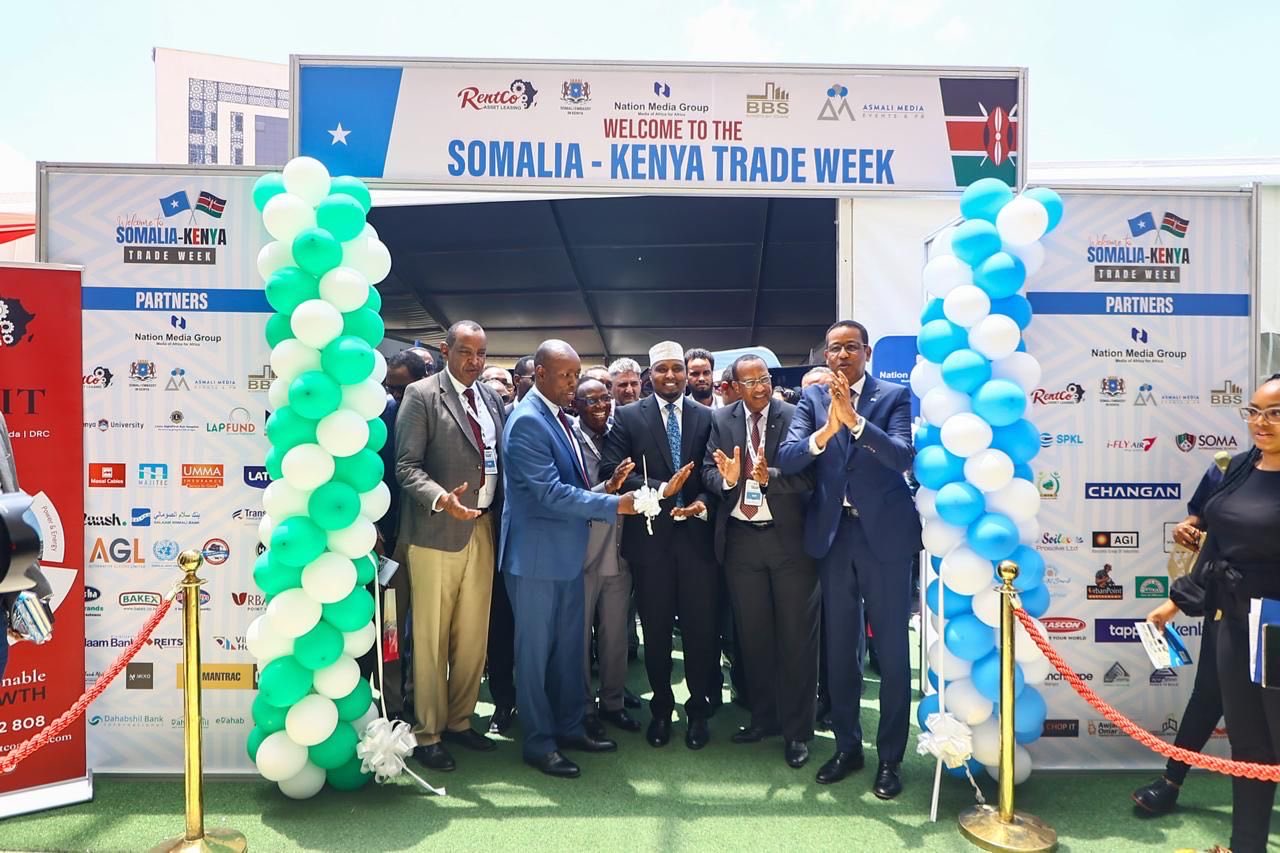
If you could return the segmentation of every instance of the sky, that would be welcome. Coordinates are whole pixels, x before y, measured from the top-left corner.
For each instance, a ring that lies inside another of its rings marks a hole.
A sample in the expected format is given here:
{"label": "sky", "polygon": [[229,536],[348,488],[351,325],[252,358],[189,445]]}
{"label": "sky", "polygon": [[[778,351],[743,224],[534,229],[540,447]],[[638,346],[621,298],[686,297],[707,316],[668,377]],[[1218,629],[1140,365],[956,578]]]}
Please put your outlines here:
{"label": "sky", "polygon": [[1280,78],[1280,3],[1249,0],[1223,2],[1087,0],[962,3],[925,0],[655,0],[642,3],[542,2],[503,0],[464,3],[314,0],[305,3],[231,0],[201,3],[40,0],[8,4],[0,34],[0,148],[27,160],[147,162],[155,158],[153,46],[199,51],[285,63],[290,53],[425,57],[520,58],[987,66],[1027,66],[1031,74],[1026,102],[1027,154],[1031,162],[1280,156],[1280,118],[1271,89]]}

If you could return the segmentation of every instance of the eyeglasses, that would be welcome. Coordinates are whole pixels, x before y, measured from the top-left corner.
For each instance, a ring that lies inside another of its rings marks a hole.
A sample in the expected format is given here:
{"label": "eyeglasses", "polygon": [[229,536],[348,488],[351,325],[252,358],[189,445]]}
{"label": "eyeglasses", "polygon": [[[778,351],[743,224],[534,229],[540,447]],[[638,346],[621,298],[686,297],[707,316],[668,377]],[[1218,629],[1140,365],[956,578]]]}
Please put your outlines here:
{"label": "eyeglasses", "polygon": [[612,396],[606,394],[589,397],[576,397],[577,400],[582,402],[589,406],[597,406],[609,404],[612,400]]}
{"label": "eyeglasses", "polygon": [[1259,419],[1269,425],[1280,425],[1280,406],[1275,406],[1262,410],[1252,406],[1242,407],[1239,410],[1241,418],[1246,421],[1251,421]]}
{"label": "eyeglasses", "polygon": [[768,387],[772,386],[772,380],[770,376],[766,376],[753,379],[735,380],[747,389],[753,389],[759,386]]}
{"label": "eyeglasses", "polygon": [[836,355],[843,353],[853,354],[861,352],[866,348],[866,345],[861,343],[854,343],[845,345],[840,344],[826,345],[826,352]]}

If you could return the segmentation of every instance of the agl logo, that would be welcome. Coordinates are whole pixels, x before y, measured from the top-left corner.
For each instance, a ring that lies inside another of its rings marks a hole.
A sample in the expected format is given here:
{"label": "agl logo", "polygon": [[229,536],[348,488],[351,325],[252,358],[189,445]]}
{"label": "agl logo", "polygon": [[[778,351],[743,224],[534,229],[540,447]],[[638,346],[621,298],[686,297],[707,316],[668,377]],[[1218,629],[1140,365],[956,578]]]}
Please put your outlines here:
{"label": "agl logo", "polygon": [[93,563],[109,563],[131,565],[143,565],[145,561],[141,552],[140,540],[134,539],[117,538],[109,540],[97,537],[90,551],[88,562]]}

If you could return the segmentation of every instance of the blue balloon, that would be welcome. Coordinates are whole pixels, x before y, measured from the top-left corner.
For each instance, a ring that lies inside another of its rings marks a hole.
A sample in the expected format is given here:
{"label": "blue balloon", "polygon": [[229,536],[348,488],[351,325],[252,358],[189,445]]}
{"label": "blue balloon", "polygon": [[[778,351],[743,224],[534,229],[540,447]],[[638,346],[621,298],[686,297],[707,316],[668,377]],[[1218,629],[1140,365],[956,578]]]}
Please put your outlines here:
{"label": "blue balloon", "polygon": [[1026,407],[1027,399],[1026,392],[1013,381],[1005,379],[991,379],[973,392],[971,403],[973,412],[995,427],[1009,426],[1022,417]]}
{"label": "blue balloon", "polygon": [[944,360],[941,367],[941,375],[946,385],[953,389],[967,394],[971,393],[991,378],[991,365],[988,359],[979,353],[969,348],[962,348],[950,353]]}
{"label": "blue balloon", "polygon": [[[995,650],[974,663],[971,674],[971,678],[975,687],[980,694],[994,703],[998,703],[1000,698],[1000,650]],[[1014,683],[1015,689],[1015,698],[1024,692],[1025,682],[1025,677],[1019,664],[1015,663]]]}
{"label": "blue balloon", "polygon": [[993,301],[1015,295],[1026,281],[1026,269],[1021,260],[1015,256],[1001,251],[992,255],[978,265],[974,271],[974,284],[987,293]]}
{"label": "blue balloon", "polygon": [[935,572],[940,572],[941,568],[942,558],[935,555],[930,555],[930,563],[932,567]]}
{"label": "blue balloon", "polygon": [[1019,340],[1019,342],[1015,350],[1017,352],[1028,352],[1026,343],[1025,338]]}
{"label": "blue balloon", "polygon": [[923,486],[936,490],[951,482],[963,480],[963,459],[952,454],[940,445],[932,445],[921,449],[915,455],[913,468],[916,479]]}
{"label": "blue balloon", "polygon": [[922,326],[918,334],[918,351],[930,362],[941,364],[949,354],[968,345],[968,334],[965,329],[945,319],[930,320]]}
{"label": "blue balloon", "polygon": [[1015,478],[1023,479],[1033,483],[1036,479],[1034,473],[1031,467],[1024,463],[1015,463],[1015,467],[1014,474]]}
{"label": "blue balloon", "polygon": [[941,444],[940,431],[940,427],[926,423],[916,429],[914,436],[914,443],[917,449]]}
{"label": "blue balloon", "polygon": [[939,689],[939,680],[936,672],[931,669],[927,669],[927,678],[928,682],[935,691]]}
{"label": "blue balloon", "polygon": [[920,321],[922,326],[923,325],[933,320],[946,319],[943,307],[944,299],[935,297],[928,302],[922,312]]}
{"label": "blue balloon", "polygon": [[998,513],[987,513],[972,523],[967,530],[967,540],[970,547],[981,556],[992,561],[1004,560],[1010,556],[1019,545],[1019,534],[1016,524],[1005,515]]}
{"label": "blue balloon", "polygon": [[1041,735],[1047,712],[1046,701],[1034,687],[1027,687],[1016,697],[1014,710],[1015,716],[1014,723],[1015,739],[1018,744],[1028,744],[1038,739]]}
{"label": "blue balloon", "polygon": [[995,647],[995,631],[971,613],[947,619],[944,631],[944,646],[956,656],[969,661],[976,661],[988,655]]}
{"label": "blue balloon", "polygon": [[1041,203],[1045,208],[1048,214],[1048,221],[1046,233],[1050,232],[1058,225],[1062,218],[1064,210],[1063,202],[1060,196],[1054,191],[1046,187],[1037,187],[1026,191],[1024,195]]}
{"label": "blue balloon", "polygon": [[1005,452],[1016,465],[1026,463],[1035,457],[1041,449],[1039,430],[1029,421],[1023,418],[1009,425],[994,428],[991,447]]}
{"label": "blue balloon", "polygon": [[1042,584],[1020,594],[1020,599],[1024,610],[1033,617],[1038,618],[1046,613],[1051,603],[1051,596],[1047,586]]}
{"label": "blue balloon", "polygon": [[955,526],[966,527],[982,515],[985,510],[985,498],[980,490],[966,482],[949,482],[942,486],[937,493],[935,504],[939,517],[944,521]]}
{"label": "blue balloon", "polygon": [[1001,250],[1002,243],[995,225],[983,219],[971,219],[958,226],[952,236],[952,244],[953,252],[957,258],[975,269],[984,261]]}
{"label": "blue balloon", "polygon": [[990,313],[1007,315],[1016,322],[1021,330],[1025,330],[1031,323],[1033,316],[1033,311],[1030,303],[1024,295],[1016,293],[1006,297],[992,300]]}
{"label": "blue balloon", "polygon": [[1013,585],[1020,593],[1042,585],[1046,565],[1043,558],[1039,552],[1032,548],[1025,545],[1019,545],[1008,558],[1018,564],[1019,574]]}
{"label": "blue balloon", "polygon": [[[917,708],[917,721],[921,730],[927,730],[926,720],[930,714],[934,714],[939,712],[939,694],[932,693],[925,696],[920,702]],[[932,676],[932,669],[930,673]]]}
{"label": "blue balloon", "polygon": [[1015,197],[1012,190],[1003,180],[989,177],[976,180],[964,190],[960,202],[960,209],[963,216],[970,220],[984,220],[994,224],[1000,209]]}
{"label": "blue balloon", "polygon": [[926,603],[930,611],[935,614],[939,612],[938,603],[939,588],[942,590],[942,603],[945,608],[945,616],[949,619],[962,614],[972,612],[972,596],[962,595],[953,591],[941,583],[940,579],[935,579],[926,587]]}

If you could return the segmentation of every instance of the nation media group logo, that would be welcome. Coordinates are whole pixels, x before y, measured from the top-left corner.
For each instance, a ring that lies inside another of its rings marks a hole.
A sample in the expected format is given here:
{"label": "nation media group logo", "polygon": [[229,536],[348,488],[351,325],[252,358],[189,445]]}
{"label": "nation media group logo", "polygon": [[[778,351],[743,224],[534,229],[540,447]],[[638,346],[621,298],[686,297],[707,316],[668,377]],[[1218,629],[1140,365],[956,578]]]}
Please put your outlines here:
{"label": "nation media group logo", "polygon": [[1181,281],[1181,271],[1192,263],[1190,249],[1180,243],[1186,238],[1191,222],[1172,211],[1165,211],[1158,224],[1153,210],[1139,212],[1125,220],[1126,229],[1118,226],[1113,234],[1105,232],[1090,237],[1086,250],[1086,262],[1094,268],[1093,282],[1141,284],[1150,283],[1177,283]]}
{"label": "nation media group logo", "polygon": [[216,265],[217,249],[228,245],[228,230],[220,224],[228,201],[206,190],[198,191],[194,205],[188,189],[182,188],[157,199],[158,207],[151,207],[152,214],[133,212],[117,216],[114,241],[122,248],[122,259],[124,264],[169,265]]}

